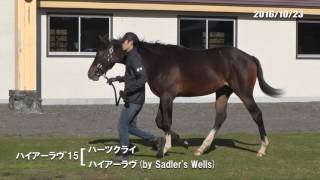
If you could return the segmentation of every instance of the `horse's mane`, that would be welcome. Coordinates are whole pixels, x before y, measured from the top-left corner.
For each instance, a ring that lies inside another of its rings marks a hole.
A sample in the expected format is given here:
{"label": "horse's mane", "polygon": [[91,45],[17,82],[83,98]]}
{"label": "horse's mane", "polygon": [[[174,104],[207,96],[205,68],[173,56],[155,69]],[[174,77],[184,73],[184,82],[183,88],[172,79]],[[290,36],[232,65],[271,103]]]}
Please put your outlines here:
{"label": "horse's mane", "polygon": [[[157,54],[164,54],[170,50],[179,49],[189,49],[182,46],[169,44],[160,43],[159,41],[153,42],[149,42],[142,40],[140,40],[137,44],[138,51],[146,52],[145,51],[151,52]],[[120,39],[115,39],[111,42],[122,45],[121,44]]]}
{"label": "horse's mane", "polygon": [[[154,54],[161,55],[159,56],[164,56],[168,55],[169,52],[176,51],[186,51],[184,50],[193,51],[203,51],[205,50],[200,50],[187,48],[179,45],[166,44],[158,42],[159,41],[153,42],[147,42],[143,40],[141,40],[137,43],[136,47],[137,47],[139,52],[148,52]],[[120,39],[116,39],[112,42],[121,45],[121,43]]]}
{"label": "horse's mane", "polygon": [[165,44],[157,42],[151,43],[152,42],[139,41],[137,45],[138,51],[148,51],[155,54],[161,55],[166,54],[169,50],[178,48],[178,46]]}

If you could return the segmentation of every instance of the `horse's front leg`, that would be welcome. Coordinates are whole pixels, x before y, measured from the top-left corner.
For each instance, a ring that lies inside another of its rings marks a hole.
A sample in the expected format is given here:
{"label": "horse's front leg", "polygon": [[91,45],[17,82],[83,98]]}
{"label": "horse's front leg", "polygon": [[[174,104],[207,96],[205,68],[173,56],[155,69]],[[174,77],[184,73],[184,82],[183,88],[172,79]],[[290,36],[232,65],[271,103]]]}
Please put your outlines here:
{"label": "horse's front leg", "polygon": [[165,132],[165,138],[161,138],[159,144],[158,150],[157,157],[161,158],[164,157],[164,156],[172,146],[171,141],[171,133],[172,117],[173,99],[175,99],[171,96],[167,94],[166,95],[162,95],[160,98],[160,102],[159,109],[156,119],[157,126]]}

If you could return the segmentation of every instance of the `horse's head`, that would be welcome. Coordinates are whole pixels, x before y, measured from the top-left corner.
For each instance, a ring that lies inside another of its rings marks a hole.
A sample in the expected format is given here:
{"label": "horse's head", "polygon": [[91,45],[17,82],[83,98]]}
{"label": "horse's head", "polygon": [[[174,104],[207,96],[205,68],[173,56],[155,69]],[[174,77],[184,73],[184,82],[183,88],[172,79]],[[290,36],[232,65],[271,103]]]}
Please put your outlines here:
{"label": "horse's head", "polygon": [[122,51],[121,44],[116,40],[114,40],[110,41],[108,35],[104,35],[106,36],[99,36],[100,42],[101,42],[96,54],[95,58],[92,64],[89,69],[88,74],[89,79],[96,81],[98,81],[101,75],[105,74],[105,73],[113,67],[115,63],[120,63],[124,57],[126,53]]}

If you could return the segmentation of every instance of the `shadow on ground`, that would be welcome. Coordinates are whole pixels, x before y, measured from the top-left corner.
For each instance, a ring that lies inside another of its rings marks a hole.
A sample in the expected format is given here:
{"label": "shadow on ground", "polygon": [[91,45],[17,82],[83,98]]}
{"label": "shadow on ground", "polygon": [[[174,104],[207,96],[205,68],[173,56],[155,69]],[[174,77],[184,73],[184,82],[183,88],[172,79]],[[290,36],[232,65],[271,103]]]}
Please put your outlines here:
{"label": "shadow on ground", "polygon": [[[256,152],[255,148],[261,144],[243,142],[238,140],[221,138],[216,138],[213,142],[211,146],[205,153],[206,154],[215,151],[218,147],[222,147],[231,148],[254,153],[258,153]],[[117,145],[119,140],[115,138],[112,138],[108,139],[98,139],[87,142],[90,144],[94,144],[113,145]],[[194,147],[197,147],[201,145],[204,139],[202,138],[186,138],[185,140],[189,142],[189,148],[190,146]],[[152,149],[152,144],[147,141],[140,139],[133,139],[129,141],[131,142],[130,143],[142,145],[148,147]],[[185,147],[180,143],[176,141],[172,141],[172,146]],[[170,151],[171,154],[185,154],[183,153],[173,151]],[[155,156],[143,155],[135,155],[138,156],[144,156],[153,157]]]}

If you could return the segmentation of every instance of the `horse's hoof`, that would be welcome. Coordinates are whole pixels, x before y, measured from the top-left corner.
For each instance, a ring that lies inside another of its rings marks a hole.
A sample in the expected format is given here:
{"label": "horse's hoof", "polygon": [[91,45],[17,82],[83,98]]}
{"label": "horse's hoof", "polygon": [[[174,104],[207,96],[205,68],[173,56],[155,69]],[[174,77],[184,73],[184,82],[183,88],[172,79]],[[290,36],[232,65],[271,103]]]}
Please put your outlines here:
{"label": "horse's hoof", "polygon": [[262,157],[266,154],[262,152],[258,152],[256,156],[258,157]]}
{"label": "horse's hoof", "polygon": [[164,157],[164,156],[163,152],[158,152],[156,156],[156,157],[160,159]]}
{"label": "horse's hoof", "polygon": [[200,156],[204,153],[202,151],[198,150],[196,150],[194,154],[196,156]]}
{"label": "horse's hoof", "polygon": [[158,145],[157,150],[158,150],[157,152],[157,156],[156,154],[157,158],[163,158],[165,154],[164,151],[166,140],[165,138],[161,137],[160,138],[159,137],[157,141],[158,141],[157,147]]}
{"label": "horse's hoof", "polygon": [[189,146],[188,141],[185,140],[183,143],[183,148],[184,146],[187,150]]}
{"label": "horse's hoof", "polygon": [[265,155],[266,155],[266,151],[265,148],[260,148],[262,149],[259,149],[257,153],[257,157],[261,157]]}

